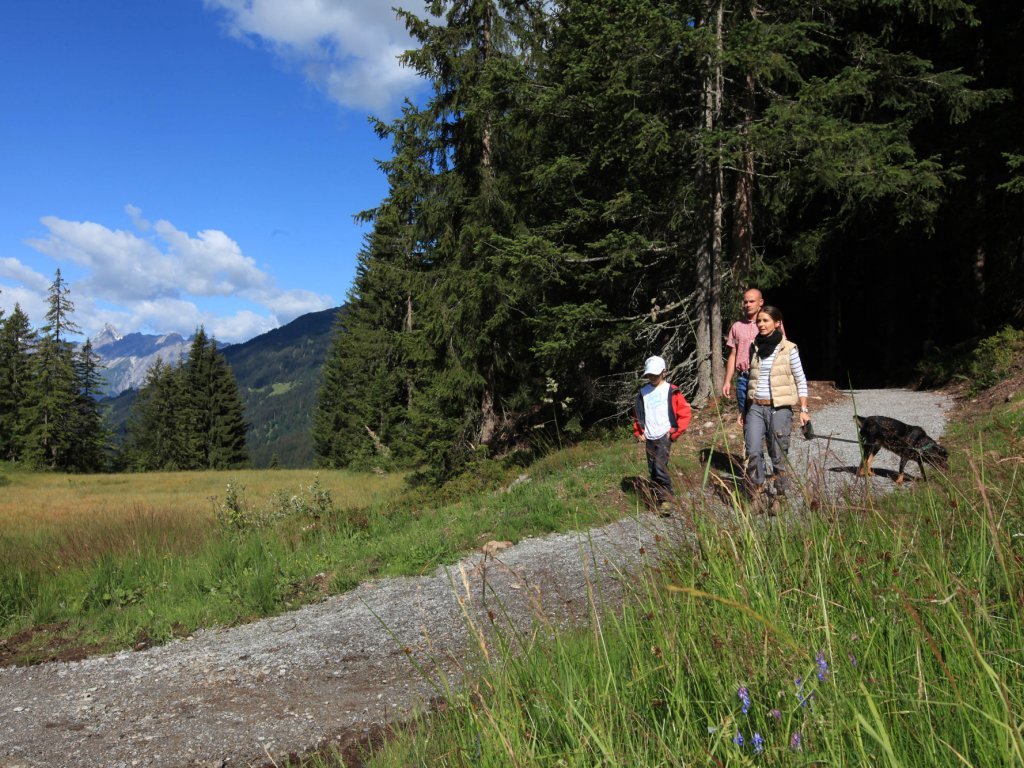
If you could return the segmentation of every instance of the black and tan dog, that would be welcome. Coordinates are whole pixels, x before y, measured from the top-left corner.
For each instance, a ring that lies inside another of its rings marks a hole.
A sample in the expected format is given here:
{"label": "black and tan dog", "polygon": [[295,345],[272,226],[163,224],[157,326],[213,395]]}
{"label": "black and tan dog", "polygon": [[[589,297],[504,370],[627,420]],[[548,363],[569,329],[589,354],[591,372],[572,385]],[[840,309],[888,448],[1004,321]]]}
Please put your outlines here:
{"label": "black and tan dog", "polygon": [[863,454],[863,462],[856,472],[858,476],[872,476],[871,462],[880,449],[884,448],[900,456],[900,461],[896,483],[901,484],[904,479],[904,471],[908,462],[916,461],[920,469],[922,479],[926,480],[924,462],[944,470],[948,464],[948,451],[925,433],[921,427],[907,424],[896,419],[884,416],[873,416],[867,417],[855,416],[858,426]]}

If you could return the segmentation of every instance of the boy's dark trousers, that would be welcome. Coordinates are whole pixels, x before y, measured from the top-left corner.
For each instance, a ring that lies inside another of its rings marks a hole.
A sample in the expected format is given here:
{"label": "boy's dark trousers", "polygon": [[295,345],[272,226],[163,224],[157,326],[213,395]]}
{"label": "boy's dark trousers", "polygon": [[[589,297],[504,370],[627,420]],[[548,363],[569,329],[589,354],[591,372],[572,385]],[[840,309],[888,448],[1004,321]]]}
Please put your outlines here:
{"label": "boy's dark trousers", "polygon": [[667,434],[658,440],[645,439],[646,454],[650,475],[659,503],[670,500],[674,495],[672,484],[668,471],[668,461],[671,448],[671,441]]}

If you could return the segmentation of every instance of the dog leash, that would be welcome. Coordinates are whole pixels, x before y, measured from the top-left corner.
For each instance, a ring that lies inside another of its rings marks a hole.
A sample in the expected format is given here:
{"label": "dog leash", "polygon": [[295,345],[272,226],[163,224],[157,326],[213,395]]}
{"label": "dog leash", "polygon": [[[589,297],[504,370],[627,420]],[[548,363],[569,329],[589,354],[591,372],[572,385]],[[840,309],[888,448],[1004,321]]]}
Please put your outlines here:
{"label": "dog leash", "polygon": [[805,440],[809,441],[815,439],[820,439],[824,440],[842,442],[860,445],[862,441],[852,439],[837,437],[832,434],[826,435],[819,435],[815,434],[811,423],[809,420],[802,428],[802,433]]}

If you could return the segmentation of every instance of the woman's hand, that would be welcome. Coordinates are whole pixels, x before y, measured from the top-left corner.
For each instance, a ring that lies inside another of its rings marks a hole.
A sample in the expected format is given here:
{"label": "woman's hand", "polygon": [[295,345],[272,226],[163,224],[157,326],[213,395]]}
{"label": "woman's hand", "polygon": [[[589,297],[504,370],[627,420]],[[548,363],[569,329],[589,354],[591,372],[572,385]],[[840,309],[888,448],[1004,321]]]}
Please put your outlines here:
{"label": "woman's hand", "polygon": [[805,412],[802,412],[799,414],[800,418],[800,424],[802,428],[805,425],[811,421],[809,413]]}

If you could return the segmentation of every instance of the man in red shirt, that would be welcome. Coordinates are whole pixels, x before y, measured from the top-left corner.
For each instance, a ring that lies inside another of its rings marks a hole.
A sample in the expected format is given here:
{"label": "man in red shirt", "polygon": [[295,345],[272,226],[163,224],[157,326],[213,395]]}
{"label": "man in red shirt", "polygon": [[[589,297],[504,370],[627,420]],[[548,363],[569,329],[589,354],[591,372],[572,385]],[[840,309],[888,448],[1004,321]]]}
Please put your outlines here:
{"label": "man in red shirt", "polygon": [[750,345],[758,334],[756,318],[764,303],[763,295],[758,288],[750,288],[743,294],[742,305],[744,318],[736,322],[731,326],[726,343],[730,350],[726,365],[725,379],[722,389],[723,394],[727,399],[731,394],[733,375],[737,373],[736,392],[740,415],[745,412],[750,357],[749,356]]}

